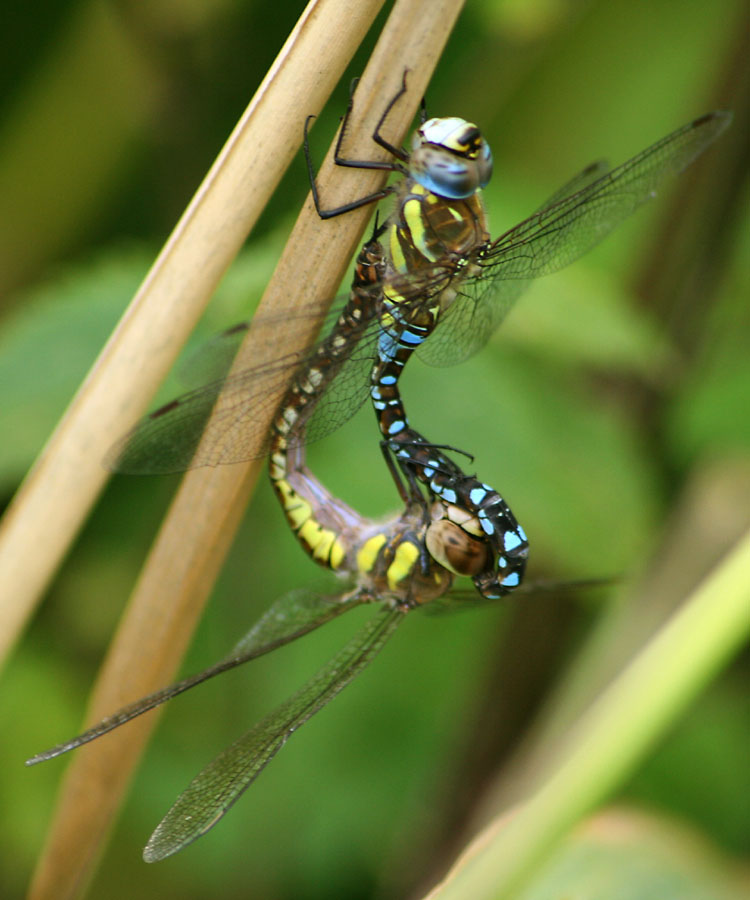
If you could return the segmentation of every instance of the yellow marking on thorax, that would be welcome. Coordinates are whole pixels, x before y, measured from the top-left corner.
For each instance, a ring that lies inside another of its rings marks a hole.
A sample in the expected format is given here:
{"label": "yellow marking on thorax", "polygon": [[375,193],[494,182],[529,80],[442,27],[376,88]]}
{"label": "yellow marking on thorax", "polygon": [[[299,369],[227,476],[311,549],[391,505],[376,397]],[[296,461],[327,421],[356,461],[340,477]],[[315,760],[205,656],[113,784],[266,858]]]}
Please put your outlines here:
{"label": "yellow marking on thorax", "polygon": [[417,547],[409,541],[403,541],[397,548],[393,561],[389,567],[386,574],[388,585],[391,590],[396,590],[401,582],[412,573],[415,563],[419,557],[419,551]]}
{"label": "yellow marking on thorax", "polygon": [[399,239],[399,230],[397,224],[390,228],[389,243],[391,260],[395,270],[401,273],[406,272],[406,261]]}
{"label": "yellow marking on thorax", "polygon": [[422,205],[420,200],[416,198],[410,198],[403,205],[403,215],[407,225],[411,239],[411,242],[420,254],[433,263],[438,258],[431,252],[427,241],[427,237],[422,210]]}
{"label": "yellow marking on thorax", "polygon": [[358,570],[363,574],[371,572],[375,565],[379,553],[386,541],[385,535],[381,533],[374,536],[366,541],[358,551],[356,558]]}

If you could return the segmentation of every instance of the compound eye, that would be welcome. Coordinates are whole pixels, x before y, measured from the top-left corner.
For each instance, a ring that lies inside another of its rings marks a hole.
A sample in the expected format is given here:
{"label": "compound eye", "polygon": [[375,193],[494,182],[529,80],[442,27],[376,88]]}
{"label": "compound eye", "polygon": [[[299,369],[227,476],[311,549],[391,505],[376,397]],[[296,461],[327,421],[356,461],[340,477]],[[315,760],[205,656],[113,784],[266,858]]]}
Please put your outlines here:
{"label": "compound eye", "polygon": [[489,145],[483,139],[481,148],[476,161],[476,169],[478,184],[479,188],[484,188],[489,182],[491,178],[493,170],[493,162],[492,153]]}
{"label": "compound eye", "polygon": [[425,541],[428,551],[436,561],[455,574],[471,576],[476,575],[486,567],[488,559],[488,550],[483,541],[471,537],[458,525],[445,519],[441,519],[429,525],[425,537]]}
{"label": "compound eye", "polygon": [[410,159],[410,175],[421,185],[439,196],[449,199],[466,199],[488,183],[492,173],[492,155],[489,147],[476,125],[459,118],[430,119],[414,134]]}
{"label": "compound eye", "polygon": [[475,161],[467,161],[442,148],[431,145],[424,145],[413,153],[410,160],[410,173],[414,180],[433,193],[447,199],[465,199],[474,194],[479,186]]}

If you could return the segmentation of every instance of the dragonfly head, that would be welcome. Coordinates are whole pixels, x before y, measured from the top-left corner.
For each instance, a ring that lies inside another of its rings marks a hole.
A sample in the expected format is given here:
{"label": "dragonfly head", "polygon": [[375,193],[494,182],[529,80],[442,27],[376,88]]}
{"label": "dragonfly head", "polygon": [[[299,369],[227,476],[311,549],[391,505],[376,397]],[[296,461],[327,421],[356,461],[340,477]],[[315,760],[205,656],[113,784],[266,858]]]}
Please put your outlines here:
{"label": "dragonfly head", "polygon": [[466,199],[485,186],[491,177],[493,164],[491,151],[476,125],[458,117],[433,118],[423,123],[413,136],[409,166],[411,177],[428,190],[442,197],[450,199]]}
{"label": "dragonfly head", "polygon": [[433,506],[432,520],[425,533],[425,544],[430,555],[442,566],[455,574],[472,576],[476,576],[486,568],[489,562],[489,547],[483,537],[476,518],[460,508],[438,500]]}
{"label": "dragonfly head", "polygon": [[455,575],[478,575],[487,564],[487,548],[482,540],[471,536],[459,525],[447,519],[442,518],[431,523],[425,536],[425,543],[431,557]]}
{"label": "dragonfly head", "polygon": [[484,494],[472,512],[464,505],[455,505],[442,499],[436,500],[432,508],[432,520],[425,534],[425,544],[430,555],[442,566],[455,574],[471,576],[480,595],[488,599],[496,599],[510,593],[521,584],[528,555],[528,543],[525,533],[499,495],[486,485],[480,485],[474,478],[467,478],[467,486],[475,485],[474,490],[469,492]]}

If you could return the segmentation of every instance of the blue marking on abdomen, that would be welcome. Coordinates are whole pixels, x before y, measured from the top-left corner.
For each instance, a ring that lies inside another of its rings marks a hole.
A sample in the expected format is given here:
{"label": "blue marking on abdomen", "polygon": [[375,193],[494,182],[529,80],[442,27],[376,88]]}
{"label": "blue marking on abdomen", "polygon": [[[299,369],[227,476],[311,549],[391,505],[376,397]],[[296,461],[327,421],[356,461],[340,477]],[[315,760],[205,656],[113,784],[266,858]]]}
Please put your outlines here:
{"label": "blue marking on abdomen", "polygon": [[399,339],[402,343],[414,346],[418,346],[424,341],[424,337],[407,330],[400,332]]}
{"label": "blue marking on abdomen", "polygon": [[520,537],[513,532],[509,531],[504,534],[504,544],[506,551],[510,552],[521,545],[522,541]]}
{"label": "blue marking on abdomen", "polygon": [[480,488],[475,488],[470,491],[469,496],[470,500],[473,504],[478,506],[486,496],[487,492]]}
{"label": "blue marking on abdomen", "polygon": [[382,331],[378,341],[378,349],[381,360],[382,359],[392,362],[398,351],[398,345],[396,340],[386,331]]}

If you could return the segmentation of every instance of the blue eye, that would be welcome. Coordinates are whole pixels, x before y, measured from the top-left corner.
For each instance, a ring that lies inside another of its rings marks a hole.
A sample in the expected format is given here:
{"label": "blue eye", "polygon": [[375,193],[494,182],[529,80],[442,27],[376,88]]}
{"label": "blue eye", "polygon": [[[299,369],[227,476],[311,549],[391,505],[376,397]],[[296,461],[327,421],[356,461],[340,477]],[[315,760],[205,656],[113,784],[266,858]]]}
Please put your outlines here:
{"label": "blue eye", "polygon": [[410,175],[426,189],[440,196],[450,199],[466,199],[487,184],[492,173],[492,155],[488,145],[475,125],[460,118],[453,117],[440,119],[430,119],[417,131],[414,137],[410,162]]}

